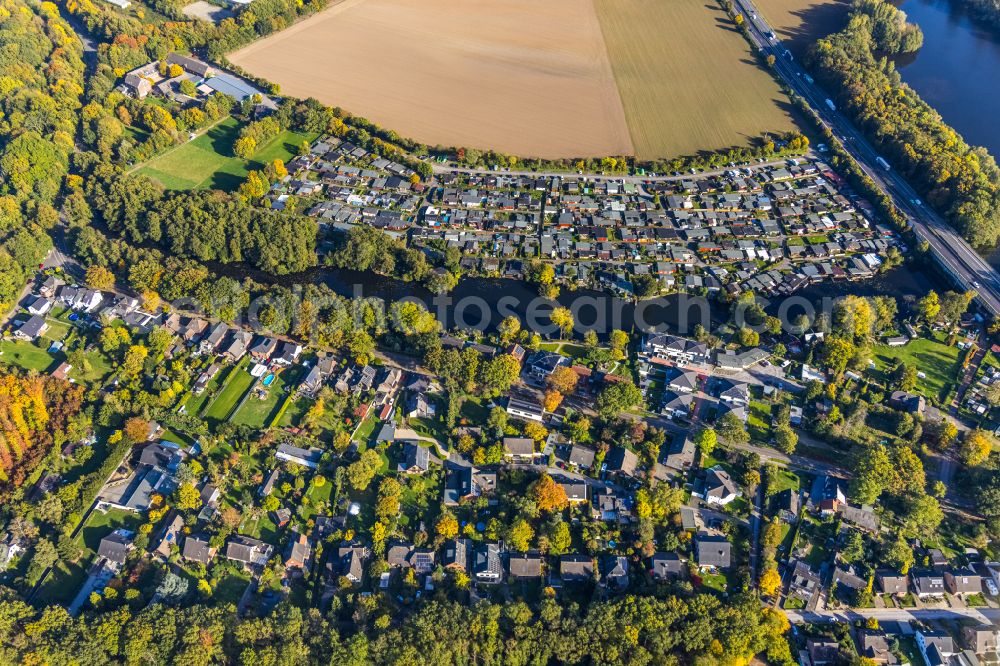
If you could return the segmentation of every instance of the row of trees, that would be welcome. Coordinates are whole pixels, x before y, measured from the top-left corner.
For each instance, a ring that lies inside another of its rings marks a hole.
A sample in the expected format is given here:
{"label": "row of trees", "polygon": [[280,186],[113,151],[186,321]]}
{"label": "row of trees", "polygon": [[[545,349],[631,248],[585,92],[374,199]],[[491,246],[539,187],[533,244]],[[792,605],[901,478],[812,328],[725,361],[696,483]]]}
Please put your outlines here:
{"label": "row of trees", "polygon": [[922,36],[918,27],[905,23],[905,15],[883,0],[858,0],[845,29],[817,42],[809,56],[809,64],[822,82],[837,94],[838,103],[878,146],[880,151],[969,242],[978,247],[993,247],[1000,238],[1000,172],[993,157],[983,148],[970,147],[954,129],[946,125],[938,113],[903,83],[892,62],[886,56],[913,51],[922,44]]}
{"label": "row of trees", "polygon": [[344,633],[315,610],[303,611],[284,603],[269,617],[239,620],[231,607],[125,607],[72,619],[63,608],[51,607],[40,612],[23,602],[8,599],[0,603],[0,659],[6,663],[308,664],[335,663],[353,665],[369,664],[520,663],[602,663],[607,665],[688,662],[711,664],[743,660],[756,653],[765,653],[769,664],[794,664],[785,635],[790,625],[781,613],[761,607],[755,596],[737,595],[724,603],[711,594],[688,597],[628,597],[592,604],[587,611],[546,598],[534,608],[523,602],[467,606],[438,599],[424,605],[403,620],[394,623],[378,606],[378,597],[359,598],[357,616],[373,619],[371,632]]}

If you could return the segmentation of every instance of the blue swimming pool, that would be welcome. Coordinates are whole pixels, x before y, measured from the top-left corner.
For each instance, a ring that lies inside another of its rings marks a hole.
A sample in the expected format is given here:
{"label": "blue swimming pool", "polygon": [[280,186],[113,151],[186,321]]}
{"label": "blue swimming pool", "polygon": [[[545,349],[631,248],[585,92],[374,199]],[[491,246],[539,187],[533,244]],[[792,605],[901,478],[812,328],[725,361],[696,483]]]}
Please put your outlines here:
{"label": "blue swimming pool", "polygon": [[275,374],[270,374],[262,380],[262,384],[265,386],[270,386],[272,382],[273,382],[275,378]]}

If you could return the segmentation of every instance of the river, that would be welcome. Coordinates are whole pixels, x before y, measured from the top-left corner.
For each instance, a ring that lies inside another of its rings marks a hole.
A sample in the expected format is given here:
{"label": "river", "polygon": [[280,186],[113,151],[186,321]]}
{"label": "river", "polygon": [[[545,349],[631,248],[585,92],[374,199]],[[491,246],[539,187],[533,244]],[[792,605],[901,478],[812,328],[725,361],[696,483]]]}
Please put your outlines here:
{"label": "river", "polygon": [[[492,331],[505,316],[518,316],[525,328],[547,334],[555,334],[548,319],[554,303],[539,297],[530,284],[514,279],[464,277],[450,294],[436,297],[420,285],[370,273],[320,267],[295,275],[271,276],[241,264],[215,264],[209,266],[213,272],[239,279],[249,277],[262,284],[277,283],[293,288],[295,284],[322,283],[344,298],[379,298],[387,304],[406,298],[419,300],[448,328],[474,328]],[[614,328],[634,332],[654,330],[690,335],[698,323],[712,330],[730,318],[730,305],[716,299],[684,294],[671,294],[637,304],[633,301],[590,289],[569,290],[564,288],[556,301],[573,312],[579,334],[592,327],[602,338]],[[888,295],[897,298],[900,314],[906,315],[912,303],[931,289],[940,291],[950,288],[939,275],[915,266],[904,265],[872,279],[858,282],[830,281],[809,285],[789,297],[776,296],[762,301],[766,311],[790,323],[802,311],[812,315],[825,311],[829,313],[835,299],[850,294],[865,296]]]}
{"label": "river", "polygon": [[963,8],[960,1],[940,0],[904,0],[897,5],[907,14],[909,20],[919,25],[924,34],[924,44],[918,52],[897,61],[898,70],[904,80],[971,144],[984,146],[995,156],[1000,155],[1000,65],[1000,34],[974,21]]}

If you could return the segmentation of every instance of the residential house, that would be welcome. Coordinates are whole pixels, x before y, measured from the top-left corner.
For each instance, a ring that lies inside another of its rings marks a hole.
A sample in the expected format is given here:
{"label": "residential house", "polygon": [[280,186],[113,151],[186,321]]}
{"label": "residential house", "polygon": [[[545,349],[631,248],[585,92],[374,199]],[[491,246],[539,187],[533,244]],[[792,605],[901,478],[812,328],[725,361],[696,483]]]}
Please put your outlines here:
{"label": "residential house", "polygon": [[789,488],[778,493],[775,497],[774,502],[780,518],[786,522],[793,523],[797,521],[801,508],[801,496],[798,490]]}
{"label": "residential house", "polygon": [[693,466],[695,457],[696,449],[695,444],[685,431],[674,435],[670,442],[666,444],[662,450],[660,462],[666,467],[678,472],[685,472]]}
{"label": "residential house", "polygon": [[695,546],[695,553],[696,563],[699,568],[712,570],[729,568],[731,564],[731,544],[725,536],[721,534],[702,532],[697,535]]}
{"label": "residential house", "polygon": [[273,552],[273,546],[257,539],[241,535],[235,535],[227,542],[226,558],[235,561],[240,562],[246,566],[255,567],[264,567]]}
{"label": "residential house", "polygon": [[982,584],[982,580],[979,574],[969,568],[961,568],[944,572],[944,578],[945,586],[949,593],[959,596],[965,596],[973,594],[982,594],[983,589]]}
{"label": "residential house", "polygon": [[403,460],[399,465],[399,471],[409,474],[422,474],[430,468],[430,461],[431,459],[429,446],[422,446],[416,442],[404,444]]}
{"label": "residential house", "polygon": [[693,494],[704,499],[707,504],[723,506],[733,501],[742,494],[729,474],[719,465],[708,470],[701,490]]}
{"label": "residential house", "polygon": [[348,580],[355,585],[359,585],[362,581],[364,573],[364,565],[370,555],[370,551],[367,547],[359,545],[343,545],[338,549],[337,556],[337,566],[335,567],[328,565],[328,569],[334,569],[334,573]]}
{"label": "residential house", "polygon": [[692,340],[666,334],[650,334],[644,338],[640,353],[653,357],[668,358],[680,364],[704,363],[708,360],[709,350],[705,344]]}
{"label": "residential house", "polygon": [[208,536],[201,534],[189,535],[185,537],[182,552],[182,556],[185,560],[200,563],[207,566],[215,556],[217,549],[210,546],[210,542]]}
{"label": "residential house", "polygon": [[132,541],[133,533],[129,530],[119,528],[115,530],[106,536],[100,541],[97,553],[98,557],[101,558],[114,565],[123,565],[132,546]]}
{"label": "residential house", "polygon": [[928,666],[943,666],[948,663],[948,658],[956,653],[956,647],[951,636],[942,631],[923,629],[918,629],[915,633],[916,643]]}
{"label": "residential house", "polygon": [[679,393],[691,393],[697,390],[699,377],[697,373],[693,371],[684,371],[679,369],[675,369],[669,372],[666,381],[667,386],[673,391]]}
{"label": "residential house", "polygon": [[593,465],[596,453],[595,449],[585,446],[577,444],[573,444],[569,449],[568,454],[566,459],[569,464],[579,469],[587,470]]}
{"label": "residential house", "polygon": [[631,477],[635,475],[639,461],[637,455],[631,451],[621,446],[616,446],[608,451],[605,458],[605,465],[608,472],[616,473]]}
{"label": "residential house", "polygon": [[695,399],[693,393],[678,393],[671,391],[665,391],[663,395],[663,400],[660,412],[666,416],[675,419],[686,419],[690,414],[691,409]]}
{"label": "residential house", "polygon": [[53,303],[50,299],[43,296],[40,296],[35,298],[30,299],[26,308],[29,313],[33,315],[43,316],[50,312],[53,306]]}
{"label": "residential house", "polygon": [[476,546],[472,556],[472,574],[475,580],[480,583],[494,584],[502,581],[504,573],[499,544],[493,543],[484,543]]}
{"label": "residential house", "polygon": [[544,410],[538,402],[532,399],[525,399],[511,395],[508,399],[506,410],[509,415],[519,419],[540,422],[544,422]]}
{"label": "residential house", "polygon": [[917,571],[911,572],[911,579],[914,592],[920,598],[943,596],[946,590],[944,576],[938,572],[926,570]]}
{"label": "residential house", "polygon": [[609,554],[604,556],[600,560],[600,564],[601,582],[604,587],[619,590],[623,590],[627,588],[629,584],[629,563],[627,558],[623,556]]}
{"label": "residential house", "polygon": [[508,570],[511,578],[517,580],[537,580],[541,578],[542,570],[542,558],[540,554],[536,552],[510,554],[508,561]]}
{"label": "residential house", "polygon": [[473,548],[473,543],[470,539],[464,538],[460,538],[445,542],[442,560],[442,566],[445,568],[465,572],[469,571],[469,558]]}
{"label": "residential house", "polygon": [[406,413],[407,418],[432,419],[436,416],[436,405],[427,395],[421,392],[417,392],[410,395],[407,402]]}
{"label": "residential house", "polygon": [[651,566],[651,572],[654,579],[660,581],[667,581],[683,577],[686,572],[686,567],[685,562],[677,553],[671,552],[660,552],[655,554],[650,558]]}
{"label": "residential house", "polygon": [[887,594],[902,597],[909,593],[909,580],[907,576],[891,570],[877,570],[875,574],[875,580],[883,594]]}
{"label": "residential house", "polygon": [[913,414],[923,414],[926,409],[926,401],[924,397],[919,395],[897,390],[891,393],[889,399],[889,405],[893,408]]}
{"label": "residential house", "polygon": [[290,540],[285,553],[285,568],[290,568],[305,569],[312,555],[312,547],[308,539],[305,534],[299,534],[297,538]]}
{"label": "residential house", "polygon": [[504,457],[514,462],[520,462],[529,463],[533,460],[535,452],[535,443],[531,438],[513,437],[505,437],[503,440]]}
{"label": "residential house", "polygon": [[816,593],[822,589],[822,584],[820,576],[805,561],[797,560],[792,570],[788,580],[788,588],[787,595],[790,597],[795,597],[800,599],[808,604]]}
{"label": "residential house", "polygon": [[594,559],[589,555],[575,554],[568,554],[560,557],[560,578],[564,584],[579,583],[593,581],[595,577]]}
{"label": "residential house", "polygon": [[222,356],[232,363],[239,361],[247,352],[247,350],[253,339],[252,333],[241,330],[235,330],[228,344],[224,345],[222,349]]}
{"label": "residential house", "polygon": [[295,363],[301,354],[303,347],[296,343],[285,341],[277,348],[277,352],[272,359],[274,364],[287,367]]}
{"label": "residential house", "polygon": [[806,650],[811,666],[824,666],[832,664],[839,664],[841,661],[839,643],[831,639],[820,640],[809,638],[806,642]]}
{"label": "residential house", "polygon": [[886,632],[880,630],[866,629],[859,632],[859,652],[861,656],[870,660],[876,664],[884,664],[888,666],[897,666],[899,661],[890,649],[889,640]]}
{"label": "residential house", "polygon": [[877,533],[880,527],[880,520],[871,507],[855,507],[847,504],[843,504],[838,507],[840,516],[844,522],[867,531]]}
{"label": "residential house", "polygon": [[202,354],[210,354],[215,352],[220,346],[224,339],[231,329],[226,323],[219,322],[209,330],[208,334],[200,341],[198,350]]}
{"label": "residential house", "polygon": [[998,650],[998,641],[1000,641],[1000,630],[995,625],[985,624],[969,626],[963,627],[961,633],[962,644],[969,650],[978,655],[996,654]]}
{"label": "residential house", "polygon": [[253,359],[262,363],[267,362],[275,351],[277,346],[277,340],[266,336],[262,336],[257,338],[249,348],[248,351]]}
{"label": "residential house", "polygon": [[322,450],[315,447],[311,447],[307,450],[287,444],[280,444],[275,455],[276,458],[298,464],[312,469],[316,469],[323,454]]}
{"label": "residential house", "polygon": [[44,317],[37,315],[33,315],[18,328],[14,333],[14,337],[23,340],[31,342],[35,340],[46,333],[49,328],[49,326]]}

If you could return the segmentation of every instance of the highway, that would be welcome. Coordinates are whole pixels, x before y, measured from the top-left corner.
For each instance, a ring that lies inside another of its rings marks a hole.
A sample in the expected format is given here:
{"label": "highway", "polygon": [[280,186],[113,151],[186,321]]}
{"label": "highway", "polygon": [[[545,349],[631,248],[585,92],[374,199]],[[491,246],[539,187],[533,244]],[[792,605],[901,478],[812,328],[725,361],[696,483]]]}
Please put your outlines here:
{"label": "highway", "polygon": [[1000,315],[1000,275],[954,230],[925,204],[921,202],[918,195],[904,178],[894,170],[884,168],[877,163],[878,153],[847,117],[838,110],[831,110],[825,102],[830,96],[808,78],[804,69],[796,62],[779,42],[773,42],[768,38],[773,31],[749,0],[734,0],[734,7],[742,13],[752,41],[763,53],[775,55],[775,71],[793,91],[804,99],[818,115],[822,123],[839,138],[845,149],[893,200],[897,206],[909,219],[918,238],[928,242],[934,255],[963,289],[977,291],[978,301],[993,315]]}

